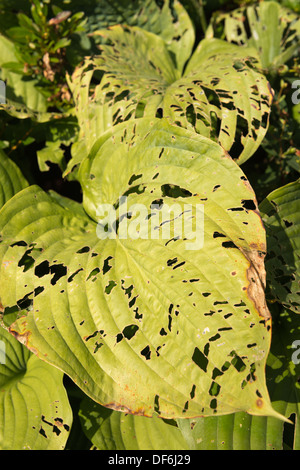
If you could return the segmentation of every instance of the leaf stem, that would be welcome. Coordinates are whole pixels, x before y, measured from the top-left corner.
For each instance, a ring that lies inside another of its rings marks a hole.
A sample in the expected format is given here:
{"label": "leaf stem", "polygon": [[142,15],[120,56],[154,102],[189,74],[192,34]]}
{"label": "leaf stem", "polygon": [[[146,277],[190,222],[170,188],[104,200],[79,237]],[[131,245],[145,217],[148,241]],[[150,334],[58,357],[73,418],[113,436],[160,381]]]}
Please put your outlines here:
{"label": "leaf stem", "polygon": [[199,16],[200,22],[204,35],[205,35],[207,28],[207,23],[204,9],[205,1],[206,0],[192,0],[192,3]]}

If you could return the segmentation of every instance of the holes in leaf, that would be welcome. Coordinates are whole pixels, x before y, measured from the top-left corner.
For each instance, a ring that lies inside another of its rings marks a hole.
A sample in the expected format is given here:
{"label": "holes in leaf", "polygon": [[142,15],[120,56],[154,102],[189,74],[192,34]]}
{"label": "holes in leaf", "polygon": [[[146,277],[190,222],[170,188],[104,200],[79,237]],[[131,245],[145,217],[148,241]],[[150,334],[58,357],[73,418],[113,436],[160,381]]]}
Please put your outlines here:
{"label": "holes in leaf", "polygon": [[126,339],[131,340],[139,329],[139,327],[137,325],[133,324],[131,325],[129,325],[124,328],[122,334],[123,332],[123,335]]}
{"label": "holes in leaf", "polygon": [[286,228],[288,228],[293,225],[293,222],[290,222],[284,219],[283,220],[283,221],[285,225]]}
{"label": "holes in leaf", "polygon": [[112,256],[108,256],[104,261],[102,271],[104,276],[112,267],[113,266],[109,265],[110,258],[111,260],[112,258]]}
{"label": "holes in leaf", "polygon": [[214,410],[215,412],[217,408],[217,398],[216,400],[215,398],[211,400],[210,404],[210,408]]}
{"label": "holes in leaf", "polygon": [[176,257],[172,259],[169,259],[167,262],[167,264],[168,266],[172,266],[174,264],[178,261],[178,258]]}
{"label": "holes in leaf", "polygon": [[69,275],[68,281],[69,283],[73,281],[74,277],[81,271],[84,269],[82,268],[81,268],[76,271],[70,276]]}
{"label": "holes in leaf", "polygon": [[[126,197],[131,194],[141,194],[145,192],[146,188],[146,186],[144,186],[140,184],[141,185],[138,185],[134,186],[126,191],[125,192],[122,196],[122,197]],[[115,208],[117,208],[116,205]]]}
{"label": "holes in leaf", "polygon": [[47,438],[47,436],[45,430],[41,427],[39,431],[39,435],[40,433],[43,437]]}
{"label": "holes in leaf", "polygon": [[[55,418],[53,423],[46,420],[44,415],[42,415],[41,419],[43,423],[44,423],[48,426],[52,427],[52,432],[56,434],[58,437],[62,431],[62,429],[69,431],[69,429],[70,429],[68,425],[63,423],[63,420],[60,418]],[[47,435],[45,431],[41,425],[39,432],[43,437],[47,438]]]}
{"label": "holes in leaf", "polygon": [[186,189],[182,188],[177,185],[165,184],[161,186],[162,196],[165,197],[177,198],[180,197],[184,198],[192,196],[192,193]]}
{"label": "holes in leaf", "polygon": [[24,241],[20,241],[16,242],[10,245],[10,247],[21,246],[27,246],[27,243]]}
{"label": "holes in leaf", "polygon": [[184,413],[188,410],[189,404],[189,402],[187,401],[184,406],[184,409],[181,411]]}
{"label": "holes in leaf", "polygon": [[163,205],[164,204],[163,199],[158,199],[153,201],[152,200],[151,206],[151,210],[161,210],[161,209]]}
{"label": "holes in leaf", "polygon": [[186,118],[189,123],[194,127],[195,127],[196,123],[196,117],[194,108],[192,104],[191,104],[187,106],[186,111]]}
{"label": "holes in leaf", "polygon": [[133,182],[142,177],[142,174],[136,175],[134,173],[134,176],[133,174],[128,182],[128,185],[131,185]]}
{"label": "holes in leaf", "polygon": [[242,200],[241,202],[243,207],[245,208],[243,209],[250,210],[256,210],[257,207],[256,206],[255,202],[252,200]]}
{"label": "holes in leaf", "polygon": [[96,336],[98,333],[97,329],[96,331],[91,334],[91,335],[84,337],[84,339],[86,342],[95,337],[96,337]]}
{"label": "holes in leaf", "polygon": [[230,354],[230,356],[233,356],[231,363],[238,372],[241,372],[245,370],[246,369],[246,365],[245,364],[241,358],[240,355],[239,357],[235,351],[232,351]]}
{"label": "holes in leaf", "polygon": [[221,376],[225,373],[219,370],[219,369],[215,367],[212,372],[212,378],[213,380],[217,378],[219,376]]}
{"label": "holes in leaf", "polygon": [[89,252],[90,251],[90,247],[86,246],[82,248],[77,251],[76,253],[80,254]]}
{"label": "holes in leaf", "polygon": [[232,313],[228,313],[224,315],[224,319],[227,319],[233,315]]}
{"label": "holes in leaf", "polygon": [[245,69],[245,64],[241,61],[240,60],[236,60],[233,64],[233,68],[238,71],[243,71],[244,67]]}
{"label": "holes in leaf", "polygon": [[216,334],[210,338],[209,337],[209,341],[213,342],[214,341],[215,341],[221,337],[219,333]]}
{"label": "holes in leaf", "polygon": [[146,360],[150,360],[151,356],[151,351],[149,346],[147,346],[140,352],[142,356],[144,356]]}
{"label": "holes in leaf", "polygon": [[51,274],[54,273],[54,275],[52,279],[51,280],[51,284],[54,285],[57,283],[60,278],[66,275],[67,271],[67,267],[62,264],[57,264],[59,265],[54,265],[50,267],[50,270]]}
{"label": "holes in leaf", "polygon": [[214,90],[210,88],[210,89],[204,86],[202,86],[202,88],[205,93],[210,104],[216,107],[220,110],[221,110],[221,105],[220,100],[218,95]]}
{"label": "holes in leaf", "polygon": [[222,233],[218,232],[214,232],[213,234],[213,238],[225,237],[227,236]]}
{"label": "holes in leaf", "polygon": [[156,413],[161,414],[160,412],[159,401],[159,397],[160,396],[156,395],[154,401],[154,409]]}
{"label": "holes in leaf", "polygon": [[225,248],[237,248],[235,244],[231,241],[225,241],[227,242],[223,242],[222,245]]}
{"label": "holes in leaf", "polygon": [[261,127],[265,129],[267,128],[269,120],[269,114],[266,112],[265,112],[262,117],[261,122]]}
{"label": "holes in leaf", "polygon": [[162,336],[166,336],[167,334],[167,333],[164,328],[161,328],[160,333],[158,333]]}
{"label": "holes in leaf", "polygon": [[211,310],[209,311],[211,312],[206,312],[205,311],[204,316],[211,316],[215,313],[217,313],[215,311]]}
{"label": "holes in leaf", "polygon": [[105,293],[109,295],[110,294],[112,290],[117,284],[115,281],[110,280],[108,285],[105,288]]}
{"label": "holes in leaf", "polygon": [[40,278],[44,276],[45,275],[49,274],[50,270],[49,263],[48,261],[43,261],[43,262],[36,266],[34,273],[36,276]]}
{"label": "holes in leaf", "polygon": [[211,386],[209,390],[209,394],[212,396],[217,396],[219,394],[221,387],[217,382],[213,381],[211,384]]}
{"label": "holes in leaf", "polygon": [[[28,250],[26,250],[24,254],[20,260],[19,259],[18,266],[20,267],[24,266],[23,272],[25,272],[30,269],[33,265],[35,261],[35,260],[31,255],[32,252],[35,251],[41,252],[43,250],[40,248],[35,248],[35,244],[32,244]],[[21,241],[17,242],[10,246],[26,246],[26,244],[24,245],[25,242]]]}
{"label": "holes in leaf", "polygon": [[168,329],[171,333],[172,327],[172,319],[173,321],[171,314],[169,314],[168,317]]}
{"label": "holes in leaf", "polygon": [[90,273],[86,280],[87,281],[93,277],[94,277],[95,280],[95,276],[99,273],[100,273],[100,269],[98,268],[94,268]]}
{"label": "holes in leaf", "polygon": [[229,208],[226,210],[234,212],[238,211],[242,211],[244,210],[243,207],[235,207],[233,208]]}
{"label": "holes in leaf", "polygon": [[231,364],[229,361],[225,361],[225,362],[221,368],[221,370],[223,373],[227,371],[229,368]]}
{"label": "holes in leaf", "polygon": [[207,372],[208,360],[206,356],[196,347],[195,346],[194,352],[192,358],[193,362],[200,368],[205,372]]}
{"label": "holes in leaf", "polygon": [[158,159],[159,158],[160,159],[161,158],[163,154],[165,149],[163,147],[160,151]]}
{"label": "holes in leaf", "polygon": [[48,261],[45,261],[36,266],[35,271],[35,275],[40,278],[51,273],[51,274],[55,274],[51,280],[51,284],[54,285],[58,282],[59,279],[67,274],[67,267],[62,264],[55,264],[51,266],[50,266]]}
{"label": "holes in leaf", "polygon": [[29,298],[30,294],[31,296],[33,292],[29,292],[31,293],[26,294],[23,298],[17,301],[17,304],[18,306],[21,310],[26,309],[27,309],[32,306],[33,302],[33,300]]}
{"label": "holes in leaf", "polygon": [[124,290],[125,294],[126,295],[127,295],[130,300],[134,286],[131,283],[131,285],[127,287],[124,287],[124,282],[125,282],[122,278],[121,281],[121,288]]}
{"label": "holes in leaf", "polygon": [[195,396],[196,385],[194,384],[193,383],[192,389],[190,393],[190,397],[192,400]]}

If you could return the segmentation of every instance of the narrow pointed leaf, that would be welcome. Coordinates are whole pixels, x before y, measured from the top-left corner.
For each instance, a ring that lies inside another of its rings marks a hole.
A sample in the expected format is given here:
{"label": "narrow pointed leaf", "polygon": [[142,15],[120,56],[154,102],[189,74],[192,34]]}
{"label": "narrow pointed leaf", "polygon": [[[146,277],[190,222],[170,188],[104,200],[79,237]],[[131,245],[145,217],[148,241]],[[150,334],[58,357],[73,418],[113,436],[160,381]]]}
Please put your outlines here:
{"label": "narrow pointed leaf", "polygon": [[300,207],[300,180],[296,181],[275,190],[260,204],[260,208],[267,233],[268,253],[266,260],[267,277],[270,300],[276,301],[280,303],[285,307],[297,313],[300,313]]}
{"label": "narrow pointed leaf", "polygon": [[15,194],[19,191],[26,187],[28,184],[25,178],[18,167],[12,160],[7,157],[4,151],[0,150],[0,208]]}

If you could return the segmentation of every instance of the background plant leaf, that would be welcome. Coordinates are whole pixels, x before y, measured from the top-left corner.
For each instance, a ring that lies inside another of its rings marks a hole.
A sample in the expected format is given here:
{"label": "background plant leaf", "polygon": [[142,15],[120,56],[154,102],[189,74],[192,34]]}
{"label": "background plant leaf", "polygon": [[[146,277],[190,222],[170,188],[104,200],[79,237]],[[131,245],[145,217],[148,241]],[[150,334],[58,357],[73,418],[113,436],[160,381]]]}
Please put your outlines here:
{"label": "background plant leaf", "polygon": [[5,110],[8,114],[22,119],[30,117],[42,121],[48,120],[50,113],[47,113],[47,103],[45,97],[36,89],[37,81],[24,76],[19,73],[16,73],[4,67],[7,62],[19,64],[15,52],[15,47],[12,41],[0,34],[0,62],[1,78],[6,84],[6,100],[5,104],[1,104],[0,108]]}
{"label": "background plant leaf", "polygon": [[299,15],[288,9],[281,6],[278,2],[268,1],[264,1],[254,5],[239,8],[230,12],[222,14],[214,15],[209,28],[206,33],[206,37],[220,36],[226,38],[227,41],[243,46],[255,47],[259,54],[263,68],[277,68],[285,63],[293,56],[300,46],[300,20]]}
{"label": "background plant leaf", "polygon": [[185,450],[189,449],[179,429],[177,428],[176,423],[172,425],[158,417],[148,418],[126,414],[105,408],[86,397],[82,402],[80,406],[79,414],[82,426],[86,435],[97,449],[102,450]]}
{"label": "background plant leaf", "polygon": [[4,359],[0,363],[0,449],[5,450],[62,450],[67,440],[72,422],[72,411],[69,405],[68,398],[62,382],[62,372],[40,360],[19,342],[9,333],[4,328],[0,327],[0,342],[1,348],[4,352]]}
{"label": "background plant leaf", "polygon": [[266,263],[268,287],[268,296],[270,300],[277,301],[285,307],[297,313],[300,312],[300,212],[300,179],[294,182],[277,189],[269,194],[260,205],[260,210],[262,214],[267,233],[268,255],[267,253]]}
{"label": "background plant leaf", "polygon": [[15,194],[26,187],[28,183],[18,167],[11,159],[7,157],[4,151],[0,149],[0,208]]}

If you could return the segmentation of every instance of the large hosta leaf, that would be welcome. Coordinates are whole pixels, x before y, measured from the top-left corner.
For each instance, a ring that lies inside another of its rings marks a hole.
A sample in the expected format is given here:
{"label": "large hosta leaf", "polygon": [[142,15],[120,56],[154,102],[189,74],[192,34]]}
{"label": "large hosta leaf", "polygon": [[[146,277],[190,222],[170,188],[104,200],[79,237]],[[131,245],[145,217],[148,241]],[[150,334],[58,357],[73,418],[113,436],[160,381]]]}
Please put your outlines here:
{"label": "large hosta leaf", "polygon": [[239,45],[255,47],[259,54],[263,68],[277,68],[285,63],[293,56],[300,46],[300,17],[294,12],[283,7],[278,2],[268,1],[246,7],[239,8],[228,13],[220,14],[214,16],[206,33],[207,38],[223,33],[224,37],[229,41]]}
{"label": "large hosta leaf", "polygon": [[[264,271],[265,235],[254,194],[242,171],[218,144],[192,132],[168,124],[162,119],[136,119],[120,125],[99,140],[88,158],[82,162],[79,172],[84,197],[83,206],[90,217],[84,214],[82,206],[54,195],[48,195],[36,186],[26,189],[12,198],[1,210],[1,301],[6,313],[19,309],[10,331],[32,351],[64,371],[93,399],[110,408],[148,416],[156,413],[161,417],[189,417],[231,413],[238,410],[260,415],[277,415],[270,405],[264,375],[265,363],[270,344],[271,320],[264,298]],[[112,206],[116,213],[116,218],[104,214],[108,208],[113,215]]]}
{"label": "large hosta leaf", "polygon": [[4,356],[0,362],[0,450],[59,450],[64,448],[69,434],[69,430],[72,423],[72,413],[65,390],[62,383],[62,372],[42,361],[30,352],[10,334],[0,327],[0,346],[5,352]]}
{"label": "large hosta leaf", "polygon": [[88,58],[83,65],[77,68],[69,81],[76,105],[76,113],[81,129],[77,145],[73,147],[73,156],[68,171],[74,167],[91,148],[97,138],[112,125],[133,117],[150,116],[164,117],[182,127],[195,130],[200,134],[218,141],[240,163],[246,161],[259,146],[266,132],[272,96],[269,90],[266,78],[255,69],[259,66],[257,53],[254,49],[242,48],[217,39],[206,39],[201,42],[190,58],[189,48],[185,59],[188,63],[184,71],[176,67],[166,42],[159,36],[139,28],[118,25],[100,32],[106,42],[101,48],[101,54],[92,58]]}
{"label": "large hosta leaf", "polygon": [[268,279],[268,286],[271,294],[270,298],[279,302],[287,308],[295,312],[300,313],[300,179],[295,182],[284,186],[275,190],[260,204],[260,208],[267,231],[268,249],[266,264]]}

